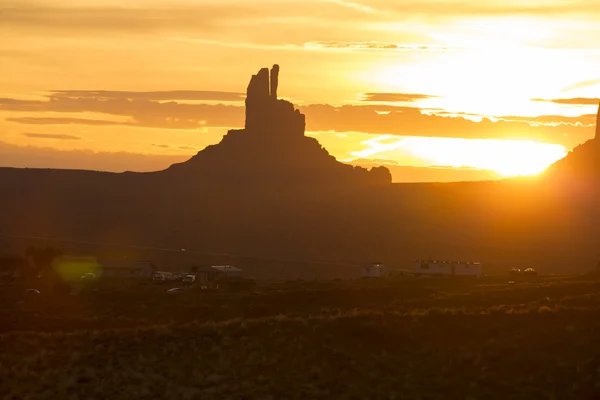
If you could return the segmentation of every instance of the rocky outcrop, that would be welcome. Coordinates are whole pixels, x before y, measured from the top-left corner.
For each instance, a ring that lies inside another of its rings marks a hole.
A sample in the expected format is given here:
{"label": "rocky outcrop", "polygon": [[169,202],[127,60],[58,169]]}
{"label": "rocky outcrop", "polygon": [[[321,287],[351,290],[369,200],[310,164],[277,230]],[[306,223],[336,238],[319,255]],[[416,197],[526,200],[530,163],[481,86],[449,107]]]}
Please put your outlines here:
{"label": "rocky outcrop", "polygon": [[296,109],[292,103],[278,98],[277,93],[279,82],[279,65],[274,65],[270,72],[267,68],[263,68],[251,78],[247,89],[245,129],[230,130],[219,144],[208,147],[186,162],[171,166],[167,172],[188,172],[191,179],[209,180],[213,182],[226,185],[230,183],[256,185],[304,185],[308,184],[327,185],[382,185],[391,183],[391,174],[386,167],[377,167],[370,170],[360,167],[340,163],[323,148],[316,139],[305,136],[305,116]]}
{"label": "rocky outcrop", "polygon": [[580,187],[586,190],[593,188],[596,192],[600,181],[600,105],[599,107],[597,117],[595,137],[580,145],[574,148],[567,156],[551,165],[545,172],[543,176],[553,182],[558,182],[566,185],[570,187]]}

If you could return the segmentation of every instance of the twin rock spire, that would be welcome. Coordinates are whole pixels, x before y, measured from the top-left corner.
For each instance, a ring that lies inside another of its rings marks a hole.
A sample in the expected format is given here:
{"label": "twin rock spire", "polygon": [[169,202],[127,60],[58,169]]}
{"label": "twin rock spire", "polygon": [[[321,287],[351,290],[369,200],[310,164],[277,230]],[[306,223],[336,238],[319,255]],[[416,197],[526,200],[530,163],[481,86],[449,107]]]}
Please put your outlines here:
{"label": "twin rock spire", "polygon": [[279,82],[279,67],[276,63],[269,72],[269,68],[262,68],[257,74],[252,76],[247,89],[245,130],[250,133],[274,139],[278,138],[303,137],[305,130],[305,116],[295,109],[293,104],[287,101],[277,99],[277,93]]}

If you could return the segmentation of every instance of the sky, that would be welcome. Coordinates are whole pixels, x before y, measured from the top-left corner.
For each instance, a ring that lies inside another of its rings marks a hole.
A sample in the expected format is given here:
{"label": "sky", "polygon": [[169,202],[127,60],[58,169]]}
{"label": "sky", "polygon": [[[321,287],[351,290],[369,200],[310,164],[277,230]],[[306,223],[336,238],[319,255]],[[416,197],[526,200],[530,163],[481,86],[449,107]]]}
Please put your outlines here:
{"label": "sky", "polygon": [[387,165],[397,182],[493,179],[538,173],[578,145],[593,137],[600,92],[600,2],[581,0],[463,0],[459,1],[361,0],[0,0],[0,166],[148,171],[163,169],[175,162],[182,162],[208,145],[218,143],[227,130],[244,126],[243,102],[249,78],[262,67],[281,65],[279,97],[292,101],[306,115],[308,136],[315,137],[340,161],[369,166]]}

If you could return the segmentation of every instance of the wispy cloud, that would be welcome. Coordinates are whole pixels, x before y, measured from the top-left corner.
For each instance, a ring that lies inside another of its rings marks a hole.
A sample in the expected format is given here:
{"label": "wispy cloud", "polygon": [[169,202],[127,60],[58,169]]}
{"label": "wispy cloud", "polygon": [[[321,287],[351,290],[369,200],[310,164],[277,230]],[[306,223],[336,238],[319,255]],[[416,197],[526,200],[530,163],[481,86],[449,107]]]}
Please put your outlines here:
{"label": "wispy cloud", "polygon": [[422,94],[416,94],[394,93],[363,93],[360,100],[367,102],[412,102],[425,99],[437,98],[438,96]]}
{"label": "wispy cloud", "polygon": [[562,90],[564,92],[568,92],[573,90],[580,89],[597,85],[600,85],[600,79],[594,79],[590,80],[587,80],[579,82],[576,83]]}
{"label": "wispy cloud", "polygon": [[99,126],[122,125],[132,125],[129,123],[104,120],[99,120],[83,118],[71,118],[49,117],[12,117],[6,119],[6,121],[32,125],[90,125]]}
{"label": "wispy cloud", "polygon": [[381,11],[369,6],[356,2],[344,0],[320,0],[321,2],[326,3],[335,4],[340,6],[349,8],[370,14],[380,13]]}
{"label": "wispy cloud", "polygon": [[23,133],[24,136],[32,138],[46,139],[63,140],[82,140],[82,137],[77,136],[68,134],[55,134],[35,133]]}
{"label": "wispy cloud", "polygon": [[91,90],[87,91],[63,90],[50,91],[48,97],[53,98],[84,98],[107,99],[117,99],[159,101],[242,101],[246,98],[244,93],[213,91],[198,91],[188,90],[166,91],[151,91],[147,92]]}
{"label": "wispy cloud", "polygon": [[407,44],[395,43],[373,42],[355,42],[333,41],[313,41],[304,43],[304,47],[310,49],[327,49],[350,50],[371,50],[404,51],[430,51],[434,52],[443,51],[452,51],[458,49],[432,44]]}
{"label": "wispy cloud", "polygon": [[571,105],[598,105],[600,102],[600,98],[579,98],[557,99],[548,99],[534,98],[533,101],[542,102],[551,102],[556,104]]}

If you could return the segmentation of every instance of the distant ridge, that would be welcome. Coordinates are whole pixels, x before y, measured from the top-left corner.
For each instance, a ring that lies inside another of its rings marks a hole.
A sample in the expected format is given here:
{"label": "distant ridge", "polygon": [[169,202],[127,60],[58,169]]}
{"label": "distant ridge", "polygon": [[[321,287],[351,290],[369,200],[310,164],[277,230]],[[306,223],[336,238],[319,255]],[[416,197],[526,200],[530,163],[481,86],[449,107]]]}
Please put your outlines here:
{"label": "distant ridge", "polygon": [[285,185],[289,184],[316,185],[356,184],[363,185],[389,185],[392,179],[390,171],[382,166],[369,169],[340,163],[323,148],[316,139],[305,136],[305,116],[290,102],[278,98],[277,93],[279,82],[279,65],[274,65],[270,72],[267,68],[262,68],[257,74],[252,76],[247,89],[245,128],[229,131],[218,144],[209,146],[186,162],[173,165],[163,172],[168,175],[184,175],[184,179],[207,181],[224,185],[239,183],[255,185]]}
{"label": "distant ridge", "polygon": [[596,121],[595,137],[576,147],[564,158],[556,162],[549,167],[544,175],[548,178],[564,180],[573,184],[584,183],[587,181],[593,181],[600,180],[600,104],[599,106]]}

